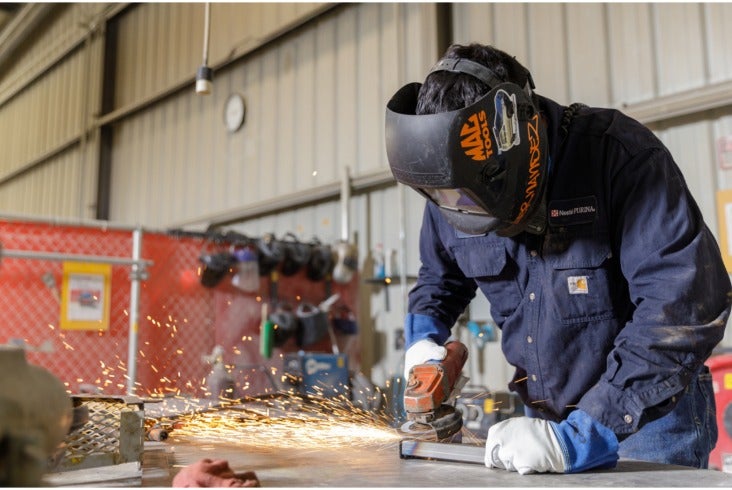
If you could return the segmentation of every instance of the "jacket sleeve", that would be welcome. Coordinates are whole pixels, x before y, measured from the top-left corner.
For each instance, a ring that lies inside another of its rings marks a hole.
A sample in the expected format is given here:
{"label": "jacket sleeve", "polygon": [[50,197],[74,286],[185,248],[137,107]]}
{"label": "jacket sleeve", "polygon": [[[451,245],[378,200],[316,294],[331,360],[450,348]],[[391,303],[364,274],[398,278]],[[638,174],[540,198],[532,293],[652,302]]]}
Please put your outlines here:
{"label": "jacket sleeve", "polygon": [[441,345],[445,342],[450,335],[451,328],[473,298],[477,287],[474,281],[463,274],[452,254],[444,245],[441,235],[445,233],[456,232],[442,220],[438,209],[433,203],[427,202],[424,212],[419,244],[421,265],[417,282],[409,294],[409,307],[405,325],[406,348],[421,339],[431,338]]}
{"label": "jacket sleeve", "polygon": [[648,151],[608,175],[611,188],[609,205],[613,211],[611,230],[614,252],[620,254],[620,263],[634,308],[631,319],[622,327],[606,360],[606,369],[600,380],[581,399],[577,406],[619,435],[634,433],[644,424],[669,412],[676,404],[677,396],[682,392],[723,337],[730,310],[730,282],[716,241],[704,222],[700,210],[688,190],[679,169],[666,149],[661,147]]}

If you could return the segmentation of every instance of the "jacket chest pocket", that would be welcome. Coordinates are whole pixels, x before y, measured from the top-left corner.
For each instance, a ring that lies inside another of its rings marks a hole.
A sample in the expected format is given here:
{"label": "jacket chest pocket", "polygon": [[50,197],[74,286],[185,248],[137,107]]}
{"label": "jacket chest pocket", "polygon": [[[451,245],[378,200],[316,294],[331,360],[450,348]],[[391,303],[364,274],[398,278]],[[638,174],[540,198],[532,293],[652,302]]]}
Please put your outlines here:
{"label": "jacket chest pocket", "polygon": [[[493,313],[504,317],[508,316],[515,311],[521,300],[521,293],[517,279],[518,269],[514,260],[509,257],[504,245],[488,238],[473,238],[464,240],[452,247],[452,251],[459,266],[465,276],[473,279],[489,301]],[[493,320],[500,321],[500,317]]]}
{"label": "jacket chest pocket", "polygon": [[584,323],[609,319],[615,316],[612,300],[614,260],[609,244],[594,237],[560,237],[548,235],[545,244],[545,259],[548,264],[548,296],[552,298],[555,311],[565,324]]}

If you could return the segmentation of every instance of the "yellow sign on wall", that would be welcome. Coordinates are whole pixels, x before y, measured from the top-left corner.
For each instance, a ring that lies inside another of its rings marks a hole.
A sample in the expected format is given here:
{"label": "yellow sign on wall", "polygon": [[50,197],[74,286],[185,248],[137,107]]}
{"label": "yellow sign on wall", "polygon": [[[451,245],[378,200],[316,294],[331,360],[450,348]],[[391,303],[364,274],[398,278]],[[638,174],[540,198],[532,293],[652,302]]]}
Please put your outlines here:
{"label": "yellow sign on wall", "polygon": [[111,265],[105,264],[66,262],[63,265],[63,276],[61,302],[61,315],[60,328],[70,330],[109,330],[109,322],[111,277]]}

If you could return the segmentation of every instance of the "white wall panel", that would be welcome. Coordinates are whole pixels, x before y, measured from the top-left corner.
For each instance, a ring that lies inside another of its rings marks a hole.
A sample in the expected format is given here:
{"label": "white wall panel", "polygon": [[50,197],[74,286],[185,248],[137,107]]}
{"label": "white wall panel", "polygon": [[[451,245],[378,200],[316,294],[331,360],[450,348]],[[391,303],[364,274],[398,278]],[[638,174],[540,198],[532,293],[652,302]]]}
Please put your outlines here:
{"label": "white wall panel", "polygon": [[[96,170],[96,130],[84,133],[83,128],[91,128],[92,114],[99,111],[100,89],[100,64],[102,44],[99,38],[89,41],[88,49],[76,49],[61,61],[48,68],[45,74],[0,106],[0,145],[3,149],[3,157],[0,161],[0,179],[10,177],[20,171],[26,172],[21,176],[7,180],[2,186],[0,194],[17,192],[23,195],[22,199],[13,200],[4,208],[6,212],[25,214],[39,208],[48,209],[52,215],[56,212],[91,218],[91,205],[95,202]],[[52,179],[42,166],[66,165],[64,179]],[[67,206],[72,200],[64,195],[70,190],[63,187],[65,179],[71,179],[78,184],[73,193],[74,207]],[[59,199],[59,206],[44,205],[51,195]],[[36,187],[35,183],[43,183],[50,187],[44,191]],[[66,8],[67,16],[71,12],[78,18],[79,11]],[[71,163],[74,154],[80,161]],[[63,157],[53,155],[64,150]],[[41,202],[38,206],[33,201],[34,197]],[[52,47],[46,49],[53,53]]]}
{"label": "white wall panel", "polygon": [[[718,119],[713,126],[712,133],[716,151],[715,158],[718,182],[719,189],[727,189],[732,188],[732,169],[728,168],[729,164],[722,166],[722,152],[720,146],[721,142],[721,138],[732,138],[732,115],[726,115]],[[732,155],[726,154],[728,160]]]}
{"label": "white wall panel", "polygon": [[[213,95],[203,97],[195,95],[192,88],[165,99],[149,109],[132,115],[117,123],[114,139],[112,217],[114,221],[148,224],[159,227],[216,213],[340,181],[346,165],[355,176],[387,168],[383,140],[383,110],[385,103],[401,82],[393,72],[402,57],[394,48],[394,40],[407,31],[407,13],[434,9],[424,5],[364,4],[334,12],[292,35],[221,70],[215,75]],[[234,91],[246,98],[247,114],[244,127],[234,134],[226,133],[222,118],[225,99]],[[413,35],[402,43],[403,49],[425,50]],[[427,67],[435,59],[434,47],[429,58],[417,57],[422,66]],[[135,181],[140,182],[136,190],[126,186]],[[174,154],[160,150],[166,148],[176,148]],[[170,177],[162,179],[158,171]]]}
{"label": "white wall panel", "polygon": [[656,83],[654,42],[649,4],[618,3],[606,8],[608,19],[608,39],[613,39],[612,43],[604,43],[609,47],[610,79],[610,85],[612,105],[620,107],[624,104],[650,99],[654,94]]}
{"label": "white wall panel", "polygon": [[681,91],[732,78],[732,56],[727,48],[730,44],[727,26],[732,15],[732,8],[729,4],[665,3],[640,4],[612,3],[522,4],[504,3],[494,4],[454,4],[454,36],[457,43],[480,42],[491,44],[514,55],[531,70],[540,92],[562,103],[582,101],[588,104],[618,106]]}
{"label": "white wall panel", "polygon": [[716,82],[732,78],[732,42],[732,32],[729,27],[732,23],[732,4],[728,2],[721,3],[707,3],[702,6],[704,14],[705,36],[707,52],[706,58],[709,69],[709,82]]}
{"label": "white wall panel", "polygon": [[715,147],[712,137],[712,124],[708,121],[701,121],[678,126],[657,132],[658,135],[674,157],[682,172],[689,188],[700,208],[708,226],[716,235],[717,229],[715,183],[716,156]]}
{"label": "white wall panel", "polygon": [[49,63],[66,52],[79,42],[88,32],[90,27],[97,23],[105,10],[109,8],[109,4],[99,3],[77,3],[73,4],[59,4],[52,6],[51,16],[36,29],[42,36],[42,43],[39,36],[32,37],[19,48],[18,53],[13,57],[13,61],[0,72],[0,104],[4,103],[13,94],[20,90],[46,69]]}
{"label": "white wall panel", "polygon": [[535,82],[537,92],[546,95],[550,94],[558,100],[569,100],[568,68],[566,57],[561,54],[566,52],[567,35],[564,26],[564,17],[566,6],[562,4],[548,3],[534,4],[527,8],[529,45],[531,49],[524,61],[529,67]]}
{"label": "white wall panel", "polygon": [[707,76],[706,57],[704,51],[704,37],[702,31],[702,5],[692,3],[680,3],[678,4],[655,4],[651,6],[653,25],[656,34],[655,45],[657,52],[659,91],[658,95],[663,95],[701,86],[705,83]]}
{"label": "white wall panel", "polygon": [[[195,75],[197,68],[202,64],[204,51],[205,3],[144,3],[135,5],[120,18],[117,57],[115,108],[125,107],[155,95]],[[208,65],[214,67],[235,55],[257,47],[274,33],[322,8],[323,4],[305,3],[211,3],[210,15]]]}
{"label": "white wall panel", "polygon": [[[605,29],[603,4],[592,4],[578,3],[566,5],[566,20],[567,52],[569,75],[568,80],[569,92],[572,102],[576,101],[583,102],[589,105],[606,105],[610,103],[609,96],[607,51],[608,41],[607,34]],[[550,42],[546,37],[542,42]]]}
{"label": "white wall panel", "polygon": [[13,214],[48,216],[63,218],[79,218],[80,198],[85,192],[79,179],[81,157],[77,149],[63,152],[43,166],[35,171],[26,173],[4,185],[0,194],[0,208],[4,213]]}

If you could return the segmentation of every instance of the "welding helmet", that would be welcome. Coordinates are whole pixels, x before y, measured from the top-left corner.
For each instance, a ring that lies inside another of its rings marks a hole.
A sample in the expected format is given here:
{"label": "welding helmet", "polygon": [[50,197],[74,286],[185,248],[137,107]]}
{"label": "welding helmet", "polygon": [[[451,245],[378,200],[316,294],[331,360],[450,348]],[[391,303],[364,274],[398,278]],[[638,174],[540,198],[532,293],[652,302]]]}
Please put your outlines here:
{"label": "welding helmet", "polygon": [[334,266],[333,253],[331,246],[327,244],[322,244],[316,237],[311,244],[311,255],[306,267],[306,276],[312,281],[320,281],[325,279],[331,272]]}
{"label": "welding helmet", "polygon": [[281,242],[276,239],[274,235],[270,233],[266,233],[261,238],[257,239],[256,243],[258,251],[258,258],[259,272],[260,276],[269,276],[281,262],[284,256],[284,248]]}
{"label": "welding helmet", "polygon": [[293,276],[303,268],[307,263],[311,254],[311,248],[309,244],[298,241],[294,234],[288,232],[282,240],[283,249],[284,253],[280,267],[281,271],[284,276]]}
{"label": "welding helmet", "polygon": [[221,252],[210,254],[203,254],[199,257],[199,261],[204,265],[200,277],[200,281],[203,286],[210,288],[217,286],[221,281],[231,270],[231,268],[235,261],[234,257],[228,252]]}
{"label": "welding helmet", "polygon": [[436,205],[451,225],[464,233],[476,235],[493,231],[502,236],[512,236],[524,230],[541,234],[545,226],[545,203],[543,194],[547,179],[547,141],[545,128],[533,99],[533,82],[529,72],[514,59],[508,68],[512,79],[518,80],[520,84],[502,81],[484,65],[463,58],[446,58],[437,63],[429,72],[444,71],[468,74],[484,82],[490,91],[467,107],[452,111],[421,115],[415,114],[421,83],[411,83],[401,88],[388,102],[386,112],[386,151],[391,170],[396,180],[415,189]]}
{"label": "welding helmet", "polygon": [[278,306],[276,310],[269,315],[269,320],[275,325],[274,332],[274,347],[281,347],[291,338],[298,334],[299,323],[295,313],[289,306]]}

